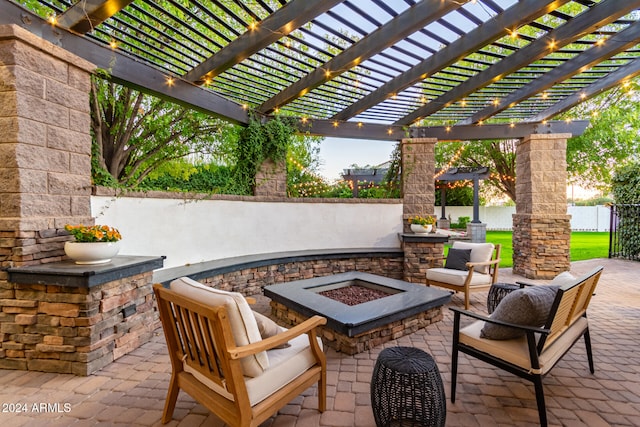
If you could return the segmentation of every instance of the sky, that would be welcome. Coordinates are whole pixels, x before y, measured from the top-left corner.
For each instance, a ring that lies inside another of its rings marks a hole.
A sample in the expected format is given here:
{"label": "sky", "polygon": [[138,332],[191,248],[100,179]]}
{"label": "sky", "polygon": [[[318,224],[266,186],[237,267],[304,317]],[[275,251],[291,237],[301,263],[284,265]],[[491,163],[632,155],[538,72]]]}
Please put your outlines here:
{"label": "sky", "polygon": [[327,137],[321,142],[319,156],[321,160],[321,165],[318,171],[318,174],[330,181],[341,179],[342,170],[349,168],[353,163],[362,166],[369,165],[376,166],[389,160],[397,141],[385,141],[373,140],[351,139]]}

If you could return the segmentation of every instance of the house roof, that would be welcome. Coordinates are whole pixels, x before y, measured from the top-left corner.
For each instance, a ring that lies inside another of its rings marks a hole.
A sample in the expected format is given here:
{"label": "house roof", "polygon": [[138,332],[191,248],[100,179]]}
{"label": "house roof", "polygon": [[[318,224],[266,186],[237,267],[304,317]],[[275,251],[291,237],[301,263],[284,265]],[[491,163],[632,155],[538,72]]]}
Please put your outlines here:
{"label": "house roof", "polygon": [[587,122],[546,122],[597,94],[626,82],[640,73],[638,42],[640,38],[640,0],[276,0],[134,0],[26,0],[28,11],[12,0],[0,0],[0,24],[14,23],[24,27],[105,69],[115,80],[240,123],[247,123],[251,113],[268,118],[278,113],[298,118],[302,130],[327,135],[400,140],[404,136],[461,139],[509,137],[541,132],[581,134]]}

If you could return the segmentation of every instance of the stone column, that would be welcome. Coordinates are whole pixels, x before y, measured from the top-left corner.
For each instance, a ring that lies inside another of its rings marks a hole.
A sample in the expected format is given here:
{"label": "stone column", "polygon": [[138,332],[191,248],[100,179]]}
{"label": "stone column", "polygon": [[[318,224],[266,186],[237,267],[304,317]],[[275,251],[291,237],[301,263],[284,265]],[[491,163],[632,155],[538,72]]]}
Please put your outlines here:
{"label": "stone column", "polygon": [[258,196],[283,197],[287,197],[287,184],[286,165],[285,160],[277,163],[267,158],[262,164],[256,176],[256,182],[253,195]]}
{"label": "stone column", "polygon": [[[89,102],[90,73],[95,67],[90,63],[46,41],[15,25],[2,25],[0,29],[0,261],[2,268],[60,261],[63,255],[63,242],[70,239],[63,230],[66,223],[92,223],[90,208],[91,178],[91,146]],[[13,298],[13,288],[7,281],[6,272],[0,270],[0,298]]]}
{"label": "stone column", "polygon": [[410,216],[419,215],[433,215],[435,207],[435,145],[438,139],[432,138],[415,138],[402,140],[401,146],[402,158],[402,183],[403,205],[403,232],[408,232],[410,228],[407,220]]}
{"label": "stone column", "polygon": [[568,134],[537,134],[528,136],[518,143],[516,150],[516,212],[513,216],[513,272],[534,279],[549,279],[570,268],[570,236],[571,230],[570,217],[567,213],[566,186],[567,179],[566,162],[566,140],[572,135]]}

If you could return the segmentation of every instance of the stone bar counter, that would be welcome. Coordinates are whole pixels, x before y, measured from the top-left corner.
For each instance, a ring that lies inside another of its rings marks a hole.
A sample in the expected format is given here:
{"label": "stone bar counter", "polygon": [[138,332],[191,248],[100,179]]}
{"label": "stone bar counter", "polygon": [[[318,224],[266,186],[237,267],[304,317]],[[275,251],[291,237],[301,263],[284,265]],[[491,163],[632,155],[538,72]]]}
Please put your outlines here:
{"label": "stone bar counter", "polygon": [[153,270],[163,267],[164,257],[117,256],[109,263],[98,265],[77,265],[72,260],[8,269],[8,283],[12,285],[13,296],[0,299],[0,368],[74,374],[84,376],[93,373],[148,341],[160,325],[152,290]]}

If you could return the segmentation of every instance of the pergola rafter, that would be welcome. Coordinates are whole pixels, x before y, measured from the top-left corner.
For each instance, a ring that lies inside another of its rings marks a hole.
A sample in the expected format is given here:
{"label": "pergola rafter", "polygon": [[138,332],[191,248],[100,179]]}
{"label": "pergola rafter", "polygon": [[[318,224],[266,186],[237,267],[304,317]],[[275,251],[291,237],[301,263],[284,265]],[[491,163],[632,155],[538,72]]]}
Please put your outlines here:
{"label": "pergola rafter", "polygon": [[[255,2],[208,0],[80,0],[0,0],[0,24],[16,24],[108,71],[115,81],[238,123],[248,123],[251,115],[267,121],[275,113],[307,120],[303,128],[319,135],[396,140],[407,135],[440,136],[446,139],[479,139],[495,137],[497,128],[476,125],[482,122],[507,129],[501,134],[512,134],[519,124],[551,119],[588,98],[637,75],[638,42],[637,23],[640,17],[640,0],[357,0],[259,0]],[[549,132],[549,127],[539,126],[533,131]],[[45,20],[56,14],[54,27]],[[18,4],[33,6],[33,13]],[[511,31],[519,34],[517,39],[510,38]],[[552,124],[553,129],[568,125]]]}
{"label": "pergola rafter", "polygon": [[57,17],[57,21],[58,25],[80,34],[84,34],[92,30],[97,26],[133,2],[135,0],[80,0],[68,9],[61,15]]}
{"label": "pergola rafter", "polygon": [[391,46],[398,41],[417,31],[429,23],[438,19],[450,11],[459,7],[468,0],[463,0],[458,3],[451,3],[441,6],[441,0],[425,0],[413,6],[391,20],[369,35],[342,52],[307,75],[282,91],[276,96],[269,99],[257,108],[258,112],[265,114],[271,113],[276,107],[289,102],[293,99],[303,95],[323,83],[355,67],[360,63],[374,55]]}
{"label": "pergola rafter", "polygon": [[640,0],[604,0],[592,8],[557,28],[506,58],[467,80],[437,99],[433,100],[428,104],[415,110],[393,124],[400,125],[409,125],[424,117],[428,116],[478,90],[525,66],[534,61],[541,58],[578,39],[587,33],[595,27],[601,27],[610,23],[640,6]]}
{"label": "pergola rafter", "polygon": [[560,101],[551,107],[526,120],[526,122],[542,122],[571,109],[582,102],[591,98],[624,82],[627,82],[640,75],[640,59],[635,59],[626,65],[619,68],[615,71],[600,79],[578,92],[573,93]]}
{"label": "pergola rafter", "polygon": [[247,31],[225,47],[188,72],[184,77],[188,81],[200,83],[214,78],[233,66],[277,41],[295,29],[341,2],[341,0],[293,0],[266,18],[253,28]]}
{"label": "pergola rafter", "polygon": [[552,87],[558,82],[567,80],[579,73],[598,64],[635,45],[640,37],[640,22],[636,22],[624,30],[608,39],[606,44],[593,46],[588,50],[544,74],[537,79],[502,99],[500,105],[486,107],[469,118],[460,122],[459,124],[471,124],[479,122],[488,118],[523,100],[527,99]]}
{"label": "pergola rafter", "polygon": [[449,49],[441,50],[432,57],[424,61],[402,74],[396,77],[350,106],[332,117],[335,120],[347,120],[383,101],[392,93],[399,93],[410,86],[443,69],[480,48],[506,35],[509,29],[515,29],[553,9],[560,3],[565,3],[569,0],[559,2],[554,0],[543,1],[537,0],[526,0],[515,5],[496,18],[480,25],[466,36],[454,41]]}

